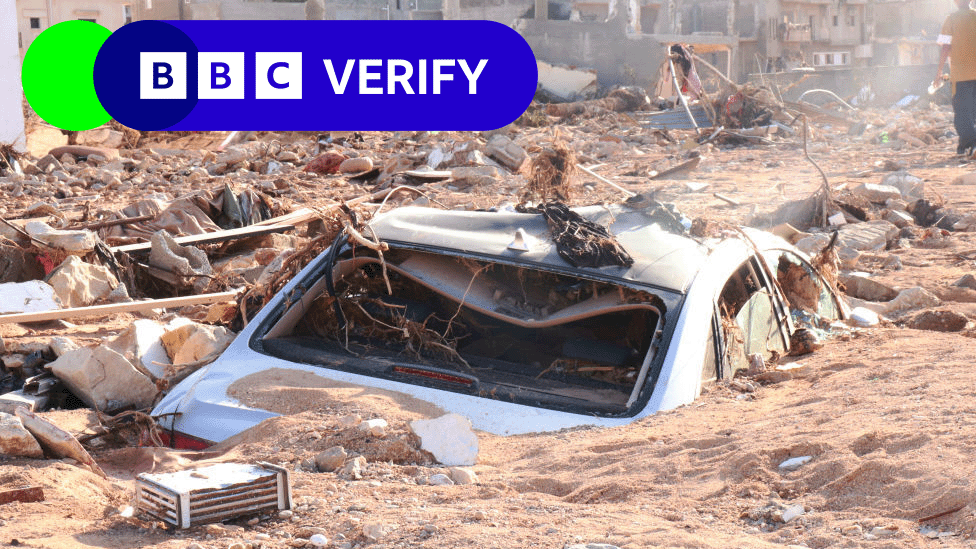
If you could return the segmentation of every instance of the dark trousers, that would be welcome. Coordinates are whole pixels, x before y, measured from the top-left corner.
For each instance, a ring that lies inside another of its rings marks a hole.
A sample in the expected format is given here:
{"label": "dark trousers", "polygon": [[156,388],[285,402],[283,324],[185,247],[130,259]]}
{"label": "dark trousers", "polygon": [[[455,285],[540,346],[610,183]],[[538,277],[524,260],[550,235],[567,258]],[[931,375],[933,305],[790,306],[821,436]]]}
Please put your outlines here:
{"label": "dark trousers", "polygon": [[972,148],[976,147],[976,80],[960,81],[955,83],[955,93],[952,99],[954,114],[954,126],[959,138],[957,153],[961,154]]}

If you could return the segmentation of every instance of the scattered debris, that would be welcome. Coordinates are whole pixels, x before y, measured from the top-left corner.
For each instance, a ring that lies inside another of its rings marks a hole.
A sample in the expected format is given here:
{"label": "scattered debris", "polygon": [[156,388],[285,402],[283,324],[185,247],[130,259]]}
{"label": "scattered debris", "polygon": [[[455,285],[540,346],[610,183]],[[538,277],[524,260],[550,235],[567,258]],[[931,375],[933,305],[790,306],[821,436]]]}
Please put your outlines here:
{"label": "scattered debris", "polygon": [[477,462],[478,448],[478,436],[473,432],[470,420],[457,414],[451,413],[432,420],[415,420],[410,423],[410,428],[421,440],[421,449],[431,453],[439,463],[449,466],[468,466],[473,465]]}

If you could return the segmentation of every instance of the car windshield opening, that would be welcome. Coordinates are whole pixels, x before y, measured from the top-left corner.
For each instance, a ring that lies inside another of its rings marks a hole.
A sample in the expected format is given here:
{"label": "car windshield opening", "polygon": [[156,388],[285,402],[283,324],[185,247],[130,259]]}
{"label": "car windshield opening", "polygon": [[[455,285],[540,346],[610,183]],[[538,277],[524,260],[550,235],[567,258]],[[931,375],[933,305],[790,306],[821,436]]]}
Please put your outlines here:
{"label": "car windshield opening", "polygon": [[663,300],[654,293],[624,285],[518,265],[412,250],[390,249],[382,260],[356,247],[356,257],[347,250],[334,265],[331,285],[325,283],[326,275],[310,287],[303,297],[292,303],[262,340],[263,351],[277,357],[408,383],[541,407],[609,416],[622,415],[633,405],[648,379],[667,311]]}

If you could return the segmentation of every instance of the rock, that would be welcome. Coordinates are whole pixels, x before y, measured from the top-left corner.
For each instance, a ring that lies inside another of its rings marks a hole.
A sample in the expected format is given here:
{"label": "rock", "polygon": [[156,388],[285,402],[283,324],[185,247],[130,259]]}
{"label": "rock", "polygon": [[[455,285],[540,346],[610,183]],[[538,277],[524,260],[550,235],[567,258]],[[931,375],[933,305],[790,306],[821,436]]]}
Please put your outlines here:
{"label": "rock", "polygon": [[892,270],[902,270],[903,266],[901,259],[896,255],[889,255],[885,260],[882,266],[883,269]]}
{"label": "rock", "polygon": [[842,269],[849,270],[855,269],[859,261],[862,253],[852,248],[844,246],[840,246],[836,250],[839,264]]}
{"label": "rock", "polygon": [[173,364],[184,364],[197,361],[209,356],[215,357],[230,345],[236,336],[233,332],[223,327],[192,323],[168,331],[161,336],[161,342]]}
{"label": "rock", "polygon": [[784,523],[788,523],[803,515],[805,512],[804,506],[799,504],[795,504],[786,508],[783,512],[782,517]]}
{"label": "rock", "polygon": [[842,534],[848,536],[861,536],[863,532],[863,527],[859,524],[854,524],[842,528],[841,531]]}
{"label": "rock", "polygon": [[864,276],[857,274],[840,274],[837,279],[844,286],[846,294],[864,300],[879,302],[884,302],[892,300],[898,295],[898,291],[885,285]]}
{"label": "rock", "polygon": [[161,230],[151,236],[151,248],[149,258],[149,265],[171,275],[167,281],[174,284],[182,283],[182,277],[187,277],[196,291],[202,293],[210,283],[209,276],[213,274],[213,270],[209,262],[206,252],[192,246],[180,246],[171,235],[165,231]]}
{"label": "rock", "polygon": [[379,540],[395,530],[397,528],[391,524],[381,523],[368,523],[363,526],[363,534],[368,540],[374,542]]}
{"label": "rock", "polygon": [[70,339],[58,336],[51,339],[49,343],[49,347],[56,357],[60,357],[68,352],[76,350],[80,348],[80,346]]}
{"label": "rock", "polygon": [[387,421],[383,419],[373,419],[364,421],[358,425],[358,430],[368,432],[372,437],[381,438],[385,436],[388,425]]}
{"label": "rock", "polygon": [[106,298],[119,284],[115,277],[108,268],[87,263],[77,256],[70,256],[49,275],[48,282],[54,289],[63,305],[67,307],[81,307],[91,305],[98,301]]}
{"label": "rock", "polygon": [[315,465],[318,471],[325,472],[332,472],[342,467],[349,455],[342,446],[335,446],[316,455],[314,459]]}
{"label": "rock", "polygon": [[976,290],[976,277],[972,274],[966,274],[951,284],[953,286],[967,288],[971,289]]}
{"label": "rock", "polygon": [[338,168],[339,172],[344,173],[360,173],[369,171],[373,169],[373,162],[371,158],[367,157],[360,157],[356,158],[349,158],[343,161]]}
{"label": "rock", "polygon": [[788,459],[779,464],[779,468],[787,471],[794,470],[804,465],[812,460],[812,456],[801,456]]}
{"label": "rock", "polygon": [[890,222],[882,220],[877,220],[860,223],[845,225],[838,229],[838,246],[860,251],[877,251],[885,249],[888,242],[898,235],[898,228]]}
{"label": "rock", "polygon": [[216,164],[226,164],[228,168],[229,168],[247,159],[247,154],[245,150],[237,147],[230,147],[216,157]]}
{"label": "rock", "polygon": [[850,320],[855,326],[867,328],[878,325],[880,321],[879,315],[875,312],[869,309],[862,307],[856,307],[851,311]]}
{"label": "rock", "polygon": [[84,255],[94,250],[98,240],[97,236],[92,232],[84,230],[61,230],[55,229],[40,221],[32,221],[25,224],[25,230],[31,237],[51,247],[76,255]]}
{"label": "rock", "polygon": [[309,173],[324,174],[330,174],[338,172],[339,167],[347,157],[340,153],[329,151],[318,156],[306,164],[304,171]]}
{"label": "rock", "polygon": [[924,197],[924,184],[921,179],[906,172],[902,171],[888,174],[883,178],[881,184],[885,186],[895,187],[900,193],[900,198],[911,201],[919,199]]}
{"label": "rock", "polygon": [[898,199],[902,198],[902,194],[899,189],[892,186],[867,183],[863,183],[850,191],[855,195],[877,204],[884,204],[887,199]]}
{"label": "rock", "polygon": [[502,172],[497,168],[489,166],[476,166],[472,167],[457,167],[451,169],[452,178],[452,182],[458,189],[465,189],[471,187],[487,187],[495,184],[502,178]]}
{"label": "rock", "polygon": [[967,326],[969,322],[969,318],[964,314],[950,310],[928,310],[920,312],[915,315],[908,321],[907,326],[914,329],[944,332],[958,332],[964,330]]}
{"label": "rock", "polygon": [[327,537],[321,534],[314,534],[309,538],[309,542],[315,547],[320,547],[318,548],[324,547],[328,545],[329,541]]}
{"label": "rock", "polygon": [[934,307],[940,305],[941,301],[934,295],[923,288],[919,287],[916,287],[903,290],[892,300],[887,303],[886,312],[890,313],[914,309]]}
{"label": "rock", "polygon": [[4,412],[10,414],[14,414],[17,408],[24,408],[30,411],[34,412],[46,409],[50,400],[49,395],[28,395],[22,390],[16,390],[0,395],[0,412]]}
{"label": "rock", "polygon": [[97,128],[97,129],[81,131],[76,133],[75,141],[79,145],[98,145],[110,148],[120,148],[124,139],[124,133],[107,128]]}
{"label": "rock", "polygon": [[507,168],[512,171],[518,171],[522,164],[528,156],[525,150],[509,138],[500,134],[496,134],[490,138],[485,148],[485,153],[490,157],[497,161]]}
{"label": "rock", "polygon": [[362,422],[362,418],[357,414],[350,414],[342,417],[339,420],[340,425],[346,428],[350,428],[355,427]]}
{"label": "rock", "polygon": [[365,469],[367,465],[367,461],[363,456],[358,456],[346,462],[341,471],[341,475],[351,479],[358,480],[362,478]]}
{"label": "rock", "polygon": [[61,305],[52,287],[46,283],[38,280],[19,283],[8,283],[0,284],[0,314],[28,313],[48,311],[60,309]]}
{"label": "rock", "polygon": [[814,234],[802,238],[794,244],[795,247],[809,256],[814,256],[824,248],[830,242],[830,236],[822,234]]}
{"label": "rock", "polygon": [[290,520],[293,516],[293,511],[289,510],[283,510],[278,513],[278,518],[284,520]]}
{"label": "rock", "polygon": [[468,466],[476,464],[479,447],[478,439],[472,428],[470,420],[457,414],[451,413],[432,420],[415,420],[410,423],[410,428],[421,440],[421,449],[431,453],[438,462],[448,466]]}
{"label": "rock", "polygon": [[910,214],[904,211],[898,210],[888,210],[884,216],[884,220],[890,222],[899,228],[902,228],[914,224],[914,217]]}
{"label": "rock", "polygon": [[153,320],[145,319],[137,319],[116,337],[107,341],[106,346],[123,355],[138,369],[143,373],[153,379],[159,379],[166,376],[166,365],[172,364],[161,339],[167,329]]}
{"label": "rock", "polygon": [[295,163],[301,160],[299,156],[295,151],[283,151],[277,155],[277,161],[282,162]]}
{"label": "rock", "polygon": [[879,527],[881,526],[872,528],[870,535],[874,536],[878,538],[886,538],[895,536],[899,530],[897,526]]}
{"label": "rock", "polygon": [[56,171],[63,171],[64,168],[61,162],[54,156],[50,154],[49,153],[36,162],[36,166],[38,169],[45,173]]}
{"label": "rock", "polygon": [[449,469],[450,478],[456,483],[460,485],[477,484],[479,480],[477,474],[473,471],[471,469],[458,467],[453,467]]}
{"label": "rock", "polygon": [[137,370],[126,358],[106,346],[102,345],[95,348],[83,348],[66,353],[47,366],[69,389],[72,393],[93,409],[109,412],[128,407],[139,409],[150,407],[157,392],[155,384],[146,376]]}
{"label": "rock", "polygon": [[455,483],[448,475],[440,473],[431,475],[427,480],[429,485],[438,486],[443,486],[454,485]]}
{"label": "rock", "polygon": [[976,214],[967,214],[952,223],[951,230],[956,231],[976,231]]}
{"label": "rock", "polygon": [[969,173],[958,176],[950,183],[953,185],[976,185],[976,172],[972,172],[974,173]]}
{"label": "rock", "polygon": [[44,454],[37,440],[26,429],[19,418],[11,414],[0,412],[0,454],[8,456],[34,458],[43,458]]}

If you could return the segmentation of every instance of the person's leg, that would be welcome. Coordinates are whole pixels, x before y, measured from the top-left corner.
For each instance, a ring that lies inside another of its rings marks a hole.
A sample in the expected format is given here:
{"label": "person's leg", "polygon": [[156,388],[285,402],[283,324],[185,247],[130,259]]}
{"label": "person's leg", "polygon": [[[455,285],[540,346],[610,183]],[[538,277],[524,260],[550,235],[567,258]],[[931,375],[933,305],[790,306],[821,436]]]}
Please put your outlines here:
{"label": "person's leg", "polygon": [[976,146],[976,81],[963,81],[956,83],[956,90],[953,96],[954,124],[959,140],[956,153],[962,154]]}

